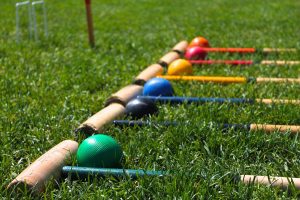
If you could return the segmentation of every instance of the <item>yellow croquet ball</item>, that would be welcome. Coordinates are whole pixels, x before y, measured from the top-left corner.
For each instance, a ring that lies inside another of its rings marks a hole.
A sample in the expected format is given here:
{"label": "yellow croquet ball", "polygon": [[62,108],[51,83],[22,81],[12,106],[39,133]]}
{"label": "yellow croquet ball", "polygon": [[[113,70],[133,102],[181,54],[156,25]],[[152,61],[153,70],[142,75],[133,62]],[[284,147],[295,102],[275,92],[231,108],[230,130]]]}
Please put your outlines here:
{"label": "yellow croquet ball", "polygon": [[170,75],[191,75],[193,73],[192,64],[188,61],[184,59],[178,59],[170,63],[170,64],[168,68],[167,74]]}

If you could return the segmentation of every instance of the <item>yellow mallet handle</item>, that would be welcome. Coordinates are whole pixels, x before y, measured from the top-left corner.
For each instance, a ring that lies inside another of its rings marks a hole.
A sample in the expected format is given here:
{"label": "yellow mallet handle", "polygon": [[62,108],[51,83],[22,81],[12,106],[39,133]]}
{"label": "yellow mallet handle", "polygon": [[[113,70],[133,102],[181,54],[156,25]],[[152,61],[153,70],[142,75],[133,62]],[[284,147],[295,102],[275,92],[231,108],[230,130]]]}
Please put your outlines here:
{"label": "yellow mallet handle", "polygon": [[256,78],[236,77],[225,77],[219,76],[221,77],[215,76],[178,76],[164,75],[160,75],[156,77],[164,78],[168,80],[176,80],[193,81],[197,81],[205,83],[209,82],[218,83],[224,83],[222,84],[231,83],[244,83],[251,82],[262,83],[266,82],[285,83],[300,83],[300,78],[268,78],[260,77]]}
{"label": "yellow mallet handle", "polygon": [[220,83],[226,84],[227,83],[245,83],[247,82],[247,78],[243,77],[226,77],[208,76],[170,76],[167,75],[163,76],[158,76],[158,77],[167,79],[168,80],[178,80],[193,81],[197,81],[205,83],[209,82]]}

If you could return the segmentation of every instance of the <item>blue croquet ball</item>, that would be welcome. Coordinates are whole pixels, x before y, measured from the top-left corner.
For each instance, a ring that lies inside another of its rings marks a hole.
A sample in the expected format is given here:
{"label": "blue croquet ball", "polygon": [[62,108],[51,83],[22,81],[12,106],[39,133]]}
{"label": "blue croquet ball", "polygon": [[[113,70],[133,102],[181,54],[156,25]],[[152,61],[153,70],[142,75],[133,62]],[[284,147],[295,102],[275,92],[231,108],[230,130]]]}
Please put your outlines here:
{"label": "blue croquet ball", "polygon": [[161,78],[153,78],[148,81],[147,82],[144,86],[143,93],[144,96],[173,96],[174,92],[173,88],[171,84],[168,80]]}
{"label": "blue croquet ball", "polygon": [[146,115],[150,115],[154,114],[158,112],[158,109],[154,102],[150,101],[152,100],[142,99],[133,99],[127,103],[125,110],[125,114],[135,119],[137,119],[141,118]]}

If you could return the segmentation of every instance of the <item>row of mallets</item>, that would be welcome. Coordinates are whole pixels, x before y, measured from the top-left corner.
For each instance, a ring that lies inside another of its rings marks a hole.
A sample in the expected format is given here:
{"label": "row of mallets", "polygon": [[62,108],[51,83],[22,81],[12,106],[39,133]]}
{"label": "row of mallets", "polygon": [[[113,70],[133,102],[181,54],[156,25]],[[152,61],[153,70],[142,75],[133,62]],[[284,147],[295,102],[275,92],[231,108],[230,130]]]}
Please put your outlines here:
{"label": "row of mallets", "polygon": [[[193,72],[194,67],[205,65],[215,65],[219,64],[232,65],[252,65],[258,63],[251,60],[205,60],[208,52],[215,52],[244,53],[251,53],[260,52],[253,48],[210,48],[208,42],[205,38],[201,37],[195,37],[190,43],[184,55],[184,58],[175,60],[169,65],[164,65],[165,68],[167,68],[167,75],[158,76],[170,80],[198,81],[203,82],[226,83],[253,83],[276,82],[283,82],[300,83],[300,78],[286,78],[252,77],[237,77],[215,76],[190,76]],[[264,60],[258,64],[271,65],[300,65],[300,61]],[[298,51],[295,49],[278,49],[264,48],[262,52],[267,53],[275,52],[276,53],[295,53]]]}
{"label": "row of mallets", "polygon": [[[103,175],[108,175],[122,176],[128,174],[136,177],[152,175],[157,176],[165,175],[165,172],[158,171],[111,169],[99,169],[87,168],[69,167],[65,166],[69,159],[76,154],[78,147],[78,142],[71,140],[65,140],[58,144],[41,156],[16,177],[8,186],[8,188],[18,188],[18,186],[25,187],[39,194],[44,191],[46,183],[51,180],[59,183],[59,180],[62,174],[92,175],[96,174]],[[179,58],[182,53],[184,52],[188,45],[187,41],[182,41],[175,46],[172,51],[163,56],[158,62],[149,66],[140,73],[131,84],[121,89],[110,97],[106,102],[105,107],[82,123],[76,131],[77,134],[90,135],[99,133],[104,130],[105,125],[110,123],[124,115],[126,111],[126,106],[128,102],[143,92],[144,85],[151,79],[163,73],[165,65],[169,65],[173,61]],[[258,176],[254,175],[240,175],[239,178],[240,181],[247,184],[252,183],[257,183],[281,187],[285,188],[293,185],[298,189],[300,189],[300,179],[296,178],[282,177]]]}

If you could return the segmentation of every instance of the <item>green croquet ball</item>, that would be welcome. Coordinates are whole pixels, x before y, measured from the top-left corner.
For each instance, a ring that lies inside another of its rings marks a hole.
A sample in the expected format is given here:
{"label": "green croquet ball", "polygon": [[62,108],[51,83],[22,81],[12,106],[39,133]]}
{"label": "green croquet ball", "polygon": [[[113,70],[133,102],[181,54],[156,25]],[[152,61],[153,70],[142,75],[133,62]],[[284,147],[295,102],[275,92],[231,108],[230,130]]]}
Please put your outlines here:
{"label": "green croquet ball", "polygon": [[79,166],[86,167],[112,168],[120,166],[123,155],[122,150],[120,146],[115,139],[107,135],[101,134],[98,134],[91,136],[84,140],[80,145],[77,152],[77,161]]}

